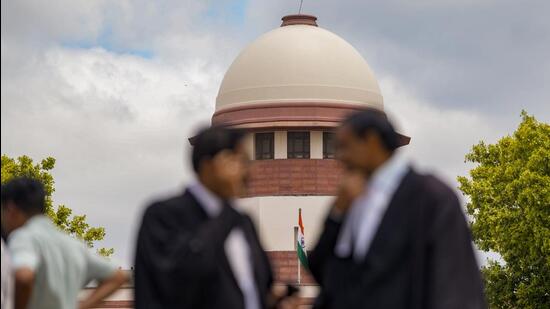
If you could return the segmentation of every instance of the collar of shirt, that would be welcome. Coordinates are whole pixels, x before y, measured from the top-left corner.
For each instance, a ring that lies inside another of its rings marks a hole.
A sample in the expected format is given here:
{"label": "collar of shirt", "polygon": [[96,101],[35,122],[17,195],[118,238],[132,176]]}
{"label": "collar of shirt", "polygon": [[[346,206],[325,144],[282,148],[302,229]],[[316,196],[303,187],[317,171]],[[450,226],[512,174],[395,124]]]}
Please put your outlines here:
{"label": "collar of shirt", "polygon": [[197,180],[190,185],[189,185],[188,189],[195,197],[199,202],[199,203],[210,217],[214,217],[220,214],[222,210],[223,205],[222,204],[222,200],[211,191],[203,185],[200,181]]}
{"label": "collar of shirt", "polygon": [[53,223],[50,218],[43,214],[38,214],[40,215],[35,215],[28,219],[22,227],[42,226],[46,226],[49,225],[53,226]]}
{"label": "collar of shirt", "polygon": [[387,194],[392,194],[394,190],[400,183],[402,177],[407,170],[410,162],[405,158],[403,154],[396,150],[393,155],[380,167],[375,171],[366,184],[366,192],[373,190]]}
{"label": "collar of shirt", "polygon": [[357,261],[365,256],[394,193],[408,169],[409,163],[399,152],[395,152],[390,159],[377,169],[367,182],[364,194],[357,198],[353,203],[342,228],[335,250],[336,254],[341,257],[346,257],[353,253]]}

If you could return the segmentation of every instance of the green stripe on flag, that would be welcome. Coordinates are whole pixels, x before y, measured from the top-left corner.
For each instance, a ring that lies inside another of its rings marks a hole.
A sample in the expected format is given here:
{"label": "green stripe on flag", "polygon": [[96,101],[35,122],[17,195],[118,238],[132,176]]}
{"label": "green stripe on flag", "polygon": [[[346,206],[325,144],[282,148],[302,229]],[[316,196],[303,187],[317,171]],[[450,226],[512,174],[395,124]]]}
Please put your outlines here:
{"label": "green stripe on flag", "polygon": [[307,257],[305,252],[304,252],[303,248],[299,247],[298,246],[297,251],[298,258],[303,266],[307,269],[309,268],[308,263]]}
{"label": "green stripe on flag", "polygon": [[300,243],[300,241],[298,241],[297,244],[297,255],[300,262],[306,269],[309,269],[308,261],[306,252]]}

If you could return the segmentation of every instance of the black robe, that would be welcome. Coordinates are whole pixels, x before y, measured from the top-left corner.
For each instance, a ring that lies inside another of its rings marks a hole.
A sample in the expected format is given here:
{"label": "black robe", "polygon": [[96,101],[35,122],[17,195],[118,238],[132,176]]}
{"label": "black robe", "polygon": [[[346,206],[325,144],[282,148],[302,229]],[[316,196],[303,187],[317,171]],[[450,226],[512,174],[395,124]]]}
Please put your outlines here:
{"label": "black robe", "polygon": [[250,248],[255,280],[263,308],[272,283],[272,274],[267,256],[262,249],[252,222],[248,216],[239,213],[229,206],[225,206],[220,214],[214,218],[209,218],[199,203],[190,192],[186,191],[183,195],[153,204],[146,209],[138,236],[135,259],[135,305],[136,309],[185,308],[224,308],[231,309],[244,308],[244,298],[231,269],[224,248],[225,239],[233,228],[238,225],[242,228]]}
{"label": "black robe", "polygon": [[309,258],[310,269],[314,277],[321,286],[321,292],[315,303],[315,308],[369,308],[460,309],[471,309],[486,308],[480,273],[475,257],[468,226],[455,193],[448,187],[432,176],[418,174],[411,169],[403,179],[391,200],[363,262],[356,262],[351,258],[342,258],[335,256],[334,250],[342,223],[328,216],[319,241]]}

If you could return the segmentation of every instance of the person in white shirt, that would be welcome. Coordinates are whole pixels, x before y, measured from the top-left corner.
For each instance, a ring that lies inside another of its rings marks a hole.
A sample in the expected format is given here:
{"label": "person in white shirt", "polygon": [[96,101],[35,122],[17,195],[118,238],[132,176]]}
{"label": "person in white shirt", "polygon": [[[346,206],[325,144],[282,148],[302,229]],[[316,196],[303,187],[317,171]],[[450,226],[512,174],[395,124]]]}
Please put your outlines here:
{"label": "person in white shirt", "polygon": [[[105,259],[91,252],[85,244],[67,235],[58,229],[44,213],[45,209],[45,195],[43,185],[37,180],[26,178],[17,178],[7,182],[1,187],[2,226],[8,234],[8,243],[15,280],[15,309],[57,309],[92,308],[127,281],[128,277]],[[94,280],[99,281],[98,288],[79,304],[78,295],[82,288]]]}

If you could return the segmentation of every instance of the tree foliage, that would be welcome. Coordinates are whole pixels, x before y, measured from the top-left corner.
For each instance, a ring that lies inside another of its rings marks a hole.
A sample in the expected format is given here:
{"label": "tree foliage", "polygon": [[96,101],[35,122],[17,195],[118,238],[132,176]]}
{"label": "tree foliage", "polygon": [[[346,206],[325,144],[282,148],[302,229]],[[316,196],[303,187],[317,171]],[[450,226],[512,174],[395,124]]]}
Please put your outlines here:
{"label": "tree foliage", "polygon": [[[54,210],[52,195],[55,190],[53,177],[50,172],[55,166],[55,159],[51,157],[44,159],[39,163],[34,163],[30,157],[26,156],[21,156],[15,159],[2,154],[1,161],[1,183],[3,184],[13,178],[18,177],[27,177],[36,179],[42,182],[44,186],[46,195],[46,213],[59,228],[71,235],[83,240],[90,248],[94,248],[94,242],[102,240],[105,235],[105,229],[102,227],[91,227],[86,221],[86,215],[73,215],[72,210],[64,205],[59,205]],[[106,256],[110,256],[114,251],[114,249],[100,248],[97,253]]]}
{"label": "tree foliage", "polygon": [[550,125],[537,120],[523,111],[521,115],[522,121],[516,131],[510,136],[506,136],[494,144],[478,143],[466,156],[466,160],[478,165],[470,171],[470,177],[458,177],[460,189],[469,199],[467,210],[472,220],[471,225],[474,242],[480,250],[497,252],[501,256],[503,261],[490,261],[482,270],[484,277],[487,298],[492,308],[549,308],[550,300]]}

